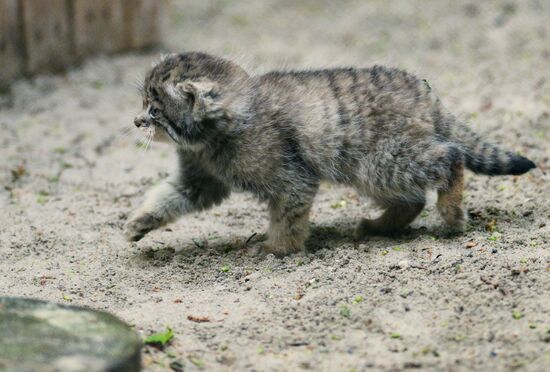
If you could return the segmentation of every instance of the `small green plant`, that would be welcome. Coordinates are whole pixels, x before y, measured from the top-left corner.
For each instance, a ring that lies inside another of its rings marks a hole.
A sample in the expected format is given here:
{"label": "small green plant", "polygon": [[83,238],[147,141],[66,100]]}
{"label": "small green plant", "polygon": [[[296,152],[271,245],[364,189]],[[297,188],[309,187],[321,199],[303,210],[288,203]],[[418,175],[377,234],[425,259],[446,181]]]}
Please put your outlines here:
{"label": "small green plant", "polygon": [[493,241],[498,241],[496,240],[500,239],[501,235],[499,232],[495,231],[491,234],[492,235],[488,237],[488,240]]}
{"label": "small green plant", "polygon": [[360,303],[364,301],[364,297],[361,295],[356,295],[353,301],[356,304]]}
{"label": "small green plant", "polygon": [[103,82],[96,80],[94,81],[92,81],[91,84],[92,88],[96,90],[100,90],[102,89],[104,85]]}
{"label": "small green plant", "polygon": [[166,331],[164,332],[155,333],[147,337],[144,341],[145,344],[150,345],[163,346],[170,342],[174,336],[174,334],[171,328],[167,327]]}
{"label": "small green plant", "polygon": [[344,208],[347,206],[347,202],[345,200],[341,200],[332,204],[331,203],[331,208],[335,209]]}
{"label": "small green plant", "polygon": [[524,317],[524,315],[519,311],[514,311],[512,314],[513,318],[517,320],[518,320]]}
{"label": "small green plant", "polygon": [[37,203],[41,205],[45,205],[46,204],[48,200],[47,197],[43,196],[44,195],[39,195],[36,200]]}
{"label": "small green plant", "polygon": [[341,315],[346,318],[350,318],[351,316],[351,309],[346,305],[341,305],[340,310],[340,315]]}
{"label": "small green plant", "polygon": [[204,368],[205,364],[205,362],[201,359],[197,357],[193,356],[192,355],[189,359],[191,363],[195,365],[197,368],[202,369]]}
{"label": "small green plant", "polygon": [[462,334],[457,334],[454,336],[454,340],[458,342],[462,341],[466,339],[466,336]]}

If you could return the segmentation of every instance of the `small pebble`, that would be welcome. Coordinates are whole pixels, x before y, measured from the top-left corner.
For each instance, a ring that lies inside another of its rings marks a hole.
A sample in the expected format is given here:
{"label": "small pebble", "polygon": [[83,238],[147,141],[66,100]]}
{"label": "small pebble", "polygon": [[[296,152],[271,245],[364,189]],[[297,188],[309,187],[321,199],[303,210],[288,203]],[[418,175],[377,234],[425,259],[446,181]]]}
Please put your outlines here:
{"label": "small pebble", "polygon": [[498,253],[498,251],[495,247],[494,249],[493,247],[492,252],[494,254]]}

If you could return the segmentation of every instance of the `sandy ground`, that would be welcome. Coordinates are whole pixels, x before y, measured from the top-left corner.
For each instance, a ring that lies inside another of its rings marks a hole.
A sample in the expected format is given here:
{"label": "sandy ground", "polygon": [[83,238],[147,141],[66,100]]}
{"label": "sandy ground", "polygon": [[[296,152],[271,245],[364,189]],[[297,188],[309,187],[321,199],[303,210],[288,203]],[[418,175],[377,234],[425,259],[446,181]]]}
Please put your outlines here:
{"label": "sandy ground", "polygon": [[[399,370],[418,367],[423,370],[548,370],[550,363],[550,23],[549,1],[385,1],[252,1],[215,1],[176,2],[169,14],[165,51],[203,50],[236,57],[256,73],[274,68],[388,64],[408,69],[429,80],[449,108],[489,138],[532,158],[540,167],[524,177],[487,177],[468,174],[465,201],[472,223],[465,235],[449,239],[442,236],[441,221],[431,204],[400,239],[373,239],[357,245],[350,238],[350,230],[360,217],[378,213],[352,190],[325,185],[318,195],[312,215],[312,234],[306,253],[279,259],[271,256],[260,258],[247,254],[246,240],[255,233],[262,234],[267,224],[265,208],[248,195],[234,195],[224,204],[206,213],[191,215],[135,244],[125,243],[120,230],[129,212],[140,202],[146,189],[167,175],[175,161],[171,147],[155,143],[147,152],[137,146],[133,135],[122,135],[141,105],[134,85],[159,52],[93,59],[64,75],[17,82],[10,96],[1,97],[0,118],[0,295],[27,296],[108,310],[132,324],[144,336],[170,325],[177,335],[164,351],[144,348],[143,361],[147,371],[182,366],[186,370]],[[208,317],[211,322],[195,323],[188,316]]]}

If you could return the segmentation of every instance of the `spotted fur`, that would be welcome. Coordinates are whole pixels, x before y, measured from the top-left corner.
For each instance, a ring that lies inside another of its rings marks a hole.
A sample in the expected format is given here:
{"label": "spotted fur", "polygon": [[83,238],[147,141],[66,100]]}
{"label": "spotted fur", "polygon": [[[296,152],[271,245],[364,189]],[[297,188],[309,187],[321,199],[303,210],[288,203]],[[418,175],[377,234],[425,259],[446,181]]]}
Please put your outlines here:
{"label": "spotted fur", "polygon": [[259,76],[250,76],[237,65],[227,60],[201,53],[187,53],[166,57],[147,74],[144,86],[144,110],[135,120],[137,126],[151,128],[164,134],[176,145],[180,161],[179,172],[149,193],[147,200],[126,225],[126,237],[136,241],[148,232],[189,212],[205,209],[220,203],[234,190],[252,192],[268,204],[270,220],[266,250],[278,254],[287,254],[301,249],[308,235],[308,216],[321,180],[348,185],[373,199],[386,210],[379,219],[360,221],[356,235],[358,239],[370,234],[391,234],[409,224],[424,207],[426,190],[435,189],[439,194],[438,208],[447,224],[458,231],[465,225],[462,207],[463,172],[464,166],[483,174],[522,174],[535,166],[531,161],[487,143],[446,111],[428,83],[402,70],[380,66],[360,69],[346,68],[324,70],[272,72]]}

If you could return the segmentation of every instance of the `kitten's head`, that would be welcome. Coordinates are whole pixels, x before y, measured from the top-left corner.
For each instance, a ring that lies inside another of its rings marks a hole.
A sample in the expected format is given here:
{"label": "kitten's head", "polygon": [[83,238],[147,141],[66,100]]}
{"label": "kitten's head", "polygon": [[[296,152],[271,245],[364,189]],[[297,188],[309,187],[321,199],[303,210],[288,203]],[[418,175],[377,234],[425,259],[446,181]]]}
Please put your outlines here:
{"label": "kitten's head", "polygon": [[236,64],[224,59],[196,52],[167,56],[147,73],[142,89],[143,101],[143,111],[136,116],[134,122],[137,127],[154,134],[153,140],[173,142],[183,147],[199,148],[212,139],[233,129],[238,122],[247,115],[250,83],[248,74]]}

